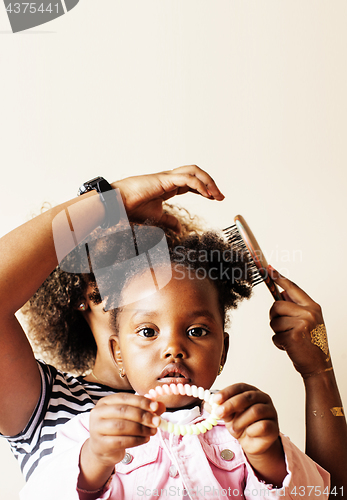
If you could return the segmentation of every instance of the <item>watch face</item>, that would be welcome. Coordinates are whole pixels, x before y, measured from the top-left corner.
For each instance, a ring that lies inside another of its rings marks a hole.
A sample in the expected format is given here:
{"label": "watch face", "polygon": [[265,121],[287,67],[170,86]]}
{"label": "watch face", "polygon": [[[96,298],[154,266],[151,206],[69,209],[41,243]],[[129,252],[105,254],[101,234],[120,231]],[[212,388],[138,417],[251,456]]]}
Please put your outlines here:
{"label": "watch face", "polygon": [[87,192],[91,191],[93,188],[87,183],[86,183],[79,187],[78,191],[77,196],[79,196],[86,193]]}
{"label": "watch face", "polygon": [[98,192],[103,192],[112,189],[108,182],[102,177],[98,176],[86,182],[81,186],[80,187],[77,194],[78,196],[86,193],[94,189]]}

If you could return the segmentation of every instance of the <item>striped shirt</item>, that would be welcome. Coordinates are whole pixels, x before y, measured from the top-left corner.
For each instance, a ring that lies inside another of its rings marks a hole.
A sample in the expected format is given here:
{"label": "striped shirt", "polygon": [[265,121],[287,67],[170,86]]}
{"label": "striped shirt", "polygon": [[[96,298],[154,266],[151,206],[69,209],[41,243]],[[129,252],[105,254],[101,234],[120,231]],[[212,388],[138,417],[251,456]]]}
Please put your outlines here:
{"label": "striped shirt", "polygon": [[101,398],[115,393],[120,392],[102,384],[87,382],[81,377],[75,377],[70,374],[62,372],[41,361],[37,361],[42,379],[42,387],[40,399],[25,429],[19,434],[13,437],[6,437],[11,447],[12,452],[18,461],[25,479],[27,481],[40,462],[45,460],[52,453],[57,429],[73,417],[78,414],[90,411]]}

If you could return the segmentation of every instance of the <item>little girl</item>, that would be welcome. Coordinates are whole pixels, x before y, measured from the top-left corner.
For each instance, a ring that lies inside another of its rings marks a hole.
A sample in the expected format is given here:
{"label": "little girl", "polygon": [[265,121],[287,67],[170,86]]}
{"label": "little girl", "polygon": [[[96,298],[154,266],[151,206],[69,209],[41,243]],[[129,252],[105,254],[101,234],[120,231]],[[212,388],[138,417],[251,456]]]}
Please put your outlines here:
{"label": "little girl", "polygon": [[[110,350],[120,376],[126,376],[137,394],[116,394],[103,398],[90,413],[75,418],[61,428],[52,459],[36,471],[22,492],[22,499],[114,499],[153,498],[171,496],[188,499],[247,498],[291,498],[300,492],[306,499],[313,490],[325,499],[329,496],[329,474],[296,448],[287,437],[279,434],[276,411],[269,396],[252,386],[241,384],[231,385],[214,396],[218,425],[204,434],[173,435],[159,429],[160,416],[180,425],[196,423],[206,418],[208,412],[200,405],[201,401],[178,390],[185,384],[209,389],[225,364],[228,348],[228,335],[225,331],[227,311],[236,307],[239,301],[250,295],[251,287],[247,260],[243,255],[230,251],[230,247],[213,232],[188,237],[177,246],[170,245],[170,263],[165,263],[164,253],[151,254],[152,268],[144,267],[142,259],[135,259],[121,280],[112,273],[112,265],[98,283],[107,293],[106,308],[112,308],[114,334],[109,339]],[[145,252],[153,247],[153,228],[145,227],[135,229],[137,244]],[[167,285],[153,293],[153,282],[161,283],[170,272],[172,277]],[[157,387],[159,396],[153,402],[146,395]],[[168,384],[174,387],[175,395],[167,395],[163,389]]]}

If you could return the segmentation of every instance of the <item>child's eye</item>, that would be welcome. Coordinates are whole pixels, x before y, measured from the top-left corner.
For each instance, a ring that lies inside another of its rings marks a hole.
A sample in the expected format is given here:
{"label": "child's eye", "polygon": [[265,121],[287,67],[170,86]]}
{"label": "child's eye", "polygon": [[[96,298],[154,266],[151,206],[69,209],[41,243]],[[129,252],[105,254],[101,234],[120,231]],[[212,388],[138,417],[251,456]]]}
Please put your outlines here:
{"label": "child's eye", "polygon": [[197,337],[201,337],[207,335],[208,333],[208,332],[205,328],[200,327],[196,327],[189,329],[188,332],[187,332],[189,336]]}
{"label": "child's eye", "polygon": [[141,336],[146,338],[150,338],[153,337],[157,335],[157,332],[152,328],[148,328],[147,326],[146,328],[139,329],[137,333]]}

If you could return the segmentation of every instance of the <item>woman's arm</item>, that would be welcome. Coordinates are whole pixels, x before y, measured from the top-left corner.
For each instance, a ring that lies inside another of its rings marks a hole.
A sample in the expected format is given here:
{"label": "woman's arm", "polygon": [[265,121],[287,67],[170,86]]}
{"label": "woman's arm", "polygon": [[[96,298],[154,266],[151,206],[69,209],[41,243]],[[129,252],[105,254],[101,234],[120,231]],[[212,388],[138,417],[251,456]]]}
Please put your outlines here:
{"label": "woman's arm", "polygon": [[277,284],[284,289],[283,296],[287,300],[276,302],[270,310],[271,326],[275,332],[273,340],[277,347],[286,351],[293,362],[295,368],[303,377],[306,393],[306,454],[331,474],[331,490],[336,492],[331,498],[345,498],[347,491],[347,427],[342,407],[342,403],[334,373],[330,356],[321,308],[302,290],[296,285],[273,270],[272,275]]}
{"label": "woman's arm", "polygon": [[333,371],[320,373],[311,377],[304,379],[306,394],[306,454],[331,473],[331,491],[335,488],[331,497],[336,499],[341,498],[346,498],[347,490],[347,479],[346,475],[347,461],[347,430],[346,421],[342,411],[342,403]]}
{"label": "woman's arm", "polygon": [[[55,233],[65,223],[66,217],[55,217],[60,213],[74,210],[73,222],[78,229],[78,240],[80,241],[103,222],[105,214],[103,204],[94,191],[62,204],[29,221],[0,239],[0,302],[1,306],[0,325],[0,432],[6,435],[15,435],[25,427],[37,403],[40,394],[41,386],[39,371],[31,348],[25,334],[15,316],[15,312],[33,295],[42,283],[57,265],[57,261],[52,228],[53,219],[55,219]],[[179,222],[172,216],[163,215],[162,202],[178,194],[183,194],[189,191],[202,195],[207,198],[220,200],[224,198],[212,179],[207,173],[195,166],[186,166],[170,171],[129,178],[113,183],[112,187],[120,190],[129,219],[138,220],[149,218],[160,221],[173,229],[179,229]],[[64,245],[65,252],[72,250],[73,244],[68,247]]]}
{"label": "woman's arm", "polygon": [[[40,374],[32,350],[25,334],[15,316],[15,312],[31,297],[56,266],[57,262],[52,231],[52,221],[56,215],[78,201],[73,200],[56,207],[24,224],[0,239],[0,301],[1,307],[0,328],[0,401],[2,409],[0,413],[0,433],[7,435],[15,435],[23,429],[28,421],[37,403],[41,389]],[[90,199],[90,213],[88,217],[80,217],[86,235],[103,221],[103,208],[97,197],[92,193],[84,195]]]}

